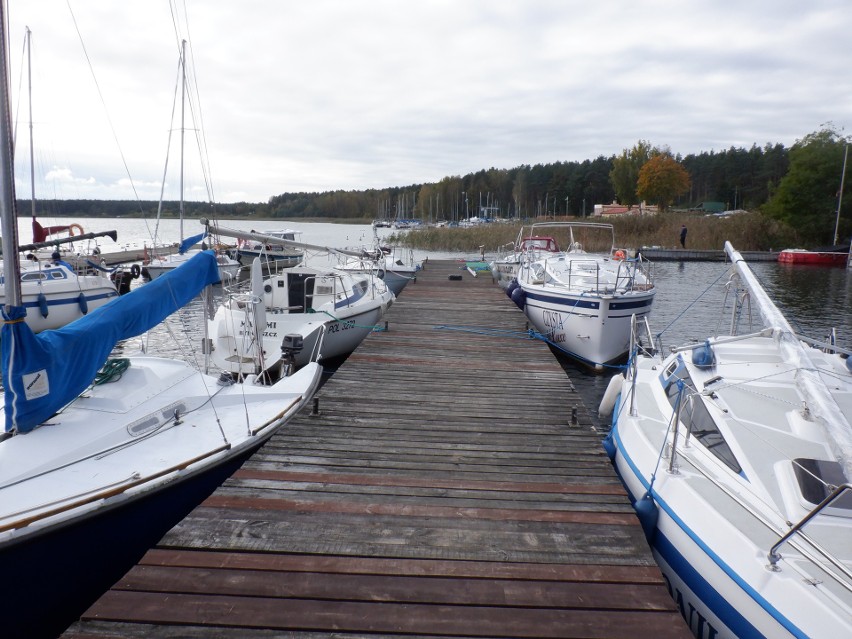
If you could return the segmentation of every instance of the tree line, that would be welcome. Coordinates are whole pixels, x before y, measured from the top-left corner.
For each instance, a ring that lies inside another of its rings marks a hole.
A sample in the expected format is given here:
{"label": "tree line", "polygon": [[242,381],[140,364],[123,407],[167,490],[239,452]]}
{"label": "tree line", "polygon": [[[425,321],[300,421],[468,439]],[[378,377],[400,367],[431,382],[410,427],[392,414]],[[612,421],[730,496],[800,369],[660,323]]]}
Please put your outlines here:
{"label": "tree line", "polygon": [[[509,169],[488,168],[462,176],[447,176],[438,182],[377,189],[307,193],[284,193],[271,197],[267,203],[184,203],[187,217],[215,217],[360,220],[367,219],[412,219],[427,222],[453,222],[475,217],[522,219],[545,216],[591,216],[595,204],[635,205],[644,200],[667,209],[691,210],[706,202],[720,202],[723,208],[763,212],[778,224],[790,226],[803,242],[829,243],[837,235],[846,241],[852,228],[852,197],[847,197],[835,225],[842,166],[849,140],[829,124],[788,147],[778,144],[704,152],[682,156],[643,140],[618,155],[587,160],[524,165]],[[158,202],[71,200],[38,202],[47,215],[89,217],[156,216]],[[178,202],[164,203],[164,215],[177,217]],[[28,203],[20,201],[19,211],[29,211]]]}

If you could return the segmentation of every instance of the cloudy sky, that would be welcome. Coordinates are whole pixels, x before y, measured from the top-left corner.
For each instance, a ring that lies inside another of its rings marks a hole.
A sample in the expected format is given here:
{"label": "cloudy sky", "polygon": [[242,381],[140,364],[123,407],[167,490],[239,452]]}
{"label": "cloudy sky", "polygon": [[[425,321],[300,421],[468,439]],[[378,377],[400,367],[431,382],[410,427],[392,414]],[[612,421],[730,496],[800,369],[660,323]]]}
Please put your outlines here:
{"label": "cloudy sky", "polygon": [[789,145],[828,122],[848,136],[852,131],[852,3],[848,0],[609,0],[602,2],[552,0],[186,0],[179,6],[166,0],[9,0],[10,81],[17,132],[17,196],[30,198],[29,107],[24,42],[25,26],[32,30],[32,112],[36,198],[158,199],[164,177],[166,199],[178,197],[180,103],[175,104],[180,39],[188,39],[191,74],[197,87],[186,116],[184,191],[188,200],[209,200],[198,164],[197,130],[204,133],[211,196],[221,202],[260,202],[282,192],[378,188],[430,182],[487,168],[590,159],[619,153],[642,139],[682,154],[774,143]]}

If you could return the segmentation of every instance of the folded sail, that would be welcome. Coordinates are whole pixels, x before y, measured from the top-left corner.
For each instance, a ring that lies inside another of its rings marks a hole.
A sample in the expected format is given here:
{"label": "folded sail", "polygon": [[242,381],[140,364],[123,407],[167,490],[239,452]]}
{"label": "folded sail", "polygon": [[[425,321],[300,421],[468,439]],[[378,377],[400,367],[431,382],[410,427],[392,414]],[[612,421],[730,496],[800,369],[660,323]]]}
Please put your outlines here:
{"label": "folded sail", "polygon": [[60,329],[34,334],[23,320],[27,312],[20,306],[2,314],[5,320],[0,341],[2,356],[2,373],[5,389],[5,431],[27,432],[51,417],[55,412],[78,396],[92,381],[117,342],[142,334],[188,303],[208,285],[219,282],[219,271],[213,251],[204,251],[165,275],[114,300]]}

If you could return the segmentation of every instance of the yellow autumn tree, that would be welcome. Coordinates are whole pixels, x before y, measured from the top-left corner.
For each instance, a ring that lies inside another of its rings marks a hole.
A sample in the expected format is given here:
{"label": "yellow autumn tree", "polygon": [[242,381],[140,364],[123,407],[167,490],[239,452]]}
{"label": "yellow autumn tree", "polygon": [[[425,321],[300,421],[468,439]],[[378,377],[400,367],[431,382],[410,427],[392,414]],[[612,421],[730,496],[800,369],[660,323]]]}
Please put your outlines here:
{"label": "yellow autumn tree", "polygon": [[687,170],[669,154],[660,154],[649,159],[642,167],[639,173],[636,191],[641,200],[658,205],[660,211],[666,210],[674,201],[677,197],[689,191],[691,184],[690,176]]}

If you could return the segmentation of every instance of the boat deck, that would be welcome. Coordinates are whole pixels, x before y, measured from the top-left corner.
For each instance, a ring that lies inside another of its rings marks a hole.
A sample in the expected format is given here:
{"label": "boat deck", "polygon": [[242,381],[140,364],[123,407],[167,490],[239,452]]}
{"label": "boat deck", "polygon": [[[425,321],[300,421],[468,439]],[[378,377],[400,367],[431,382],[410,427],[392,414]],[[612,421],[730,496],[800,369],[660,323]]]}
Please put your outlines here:
{"label": "boat deck", "polygon": [[567,375],[544,344],[525,337],[525,317],[488,277],[473,277],[461,262],[431,261],[388,312],[388,330],[372,333],[321,389],[314,405],[275,437],[155,547],[63,635],[67,639],[105,637],[262,638],[535,637],[689,638],[689,633],[654,562],[624,490],[600,444],[601,437]]}

